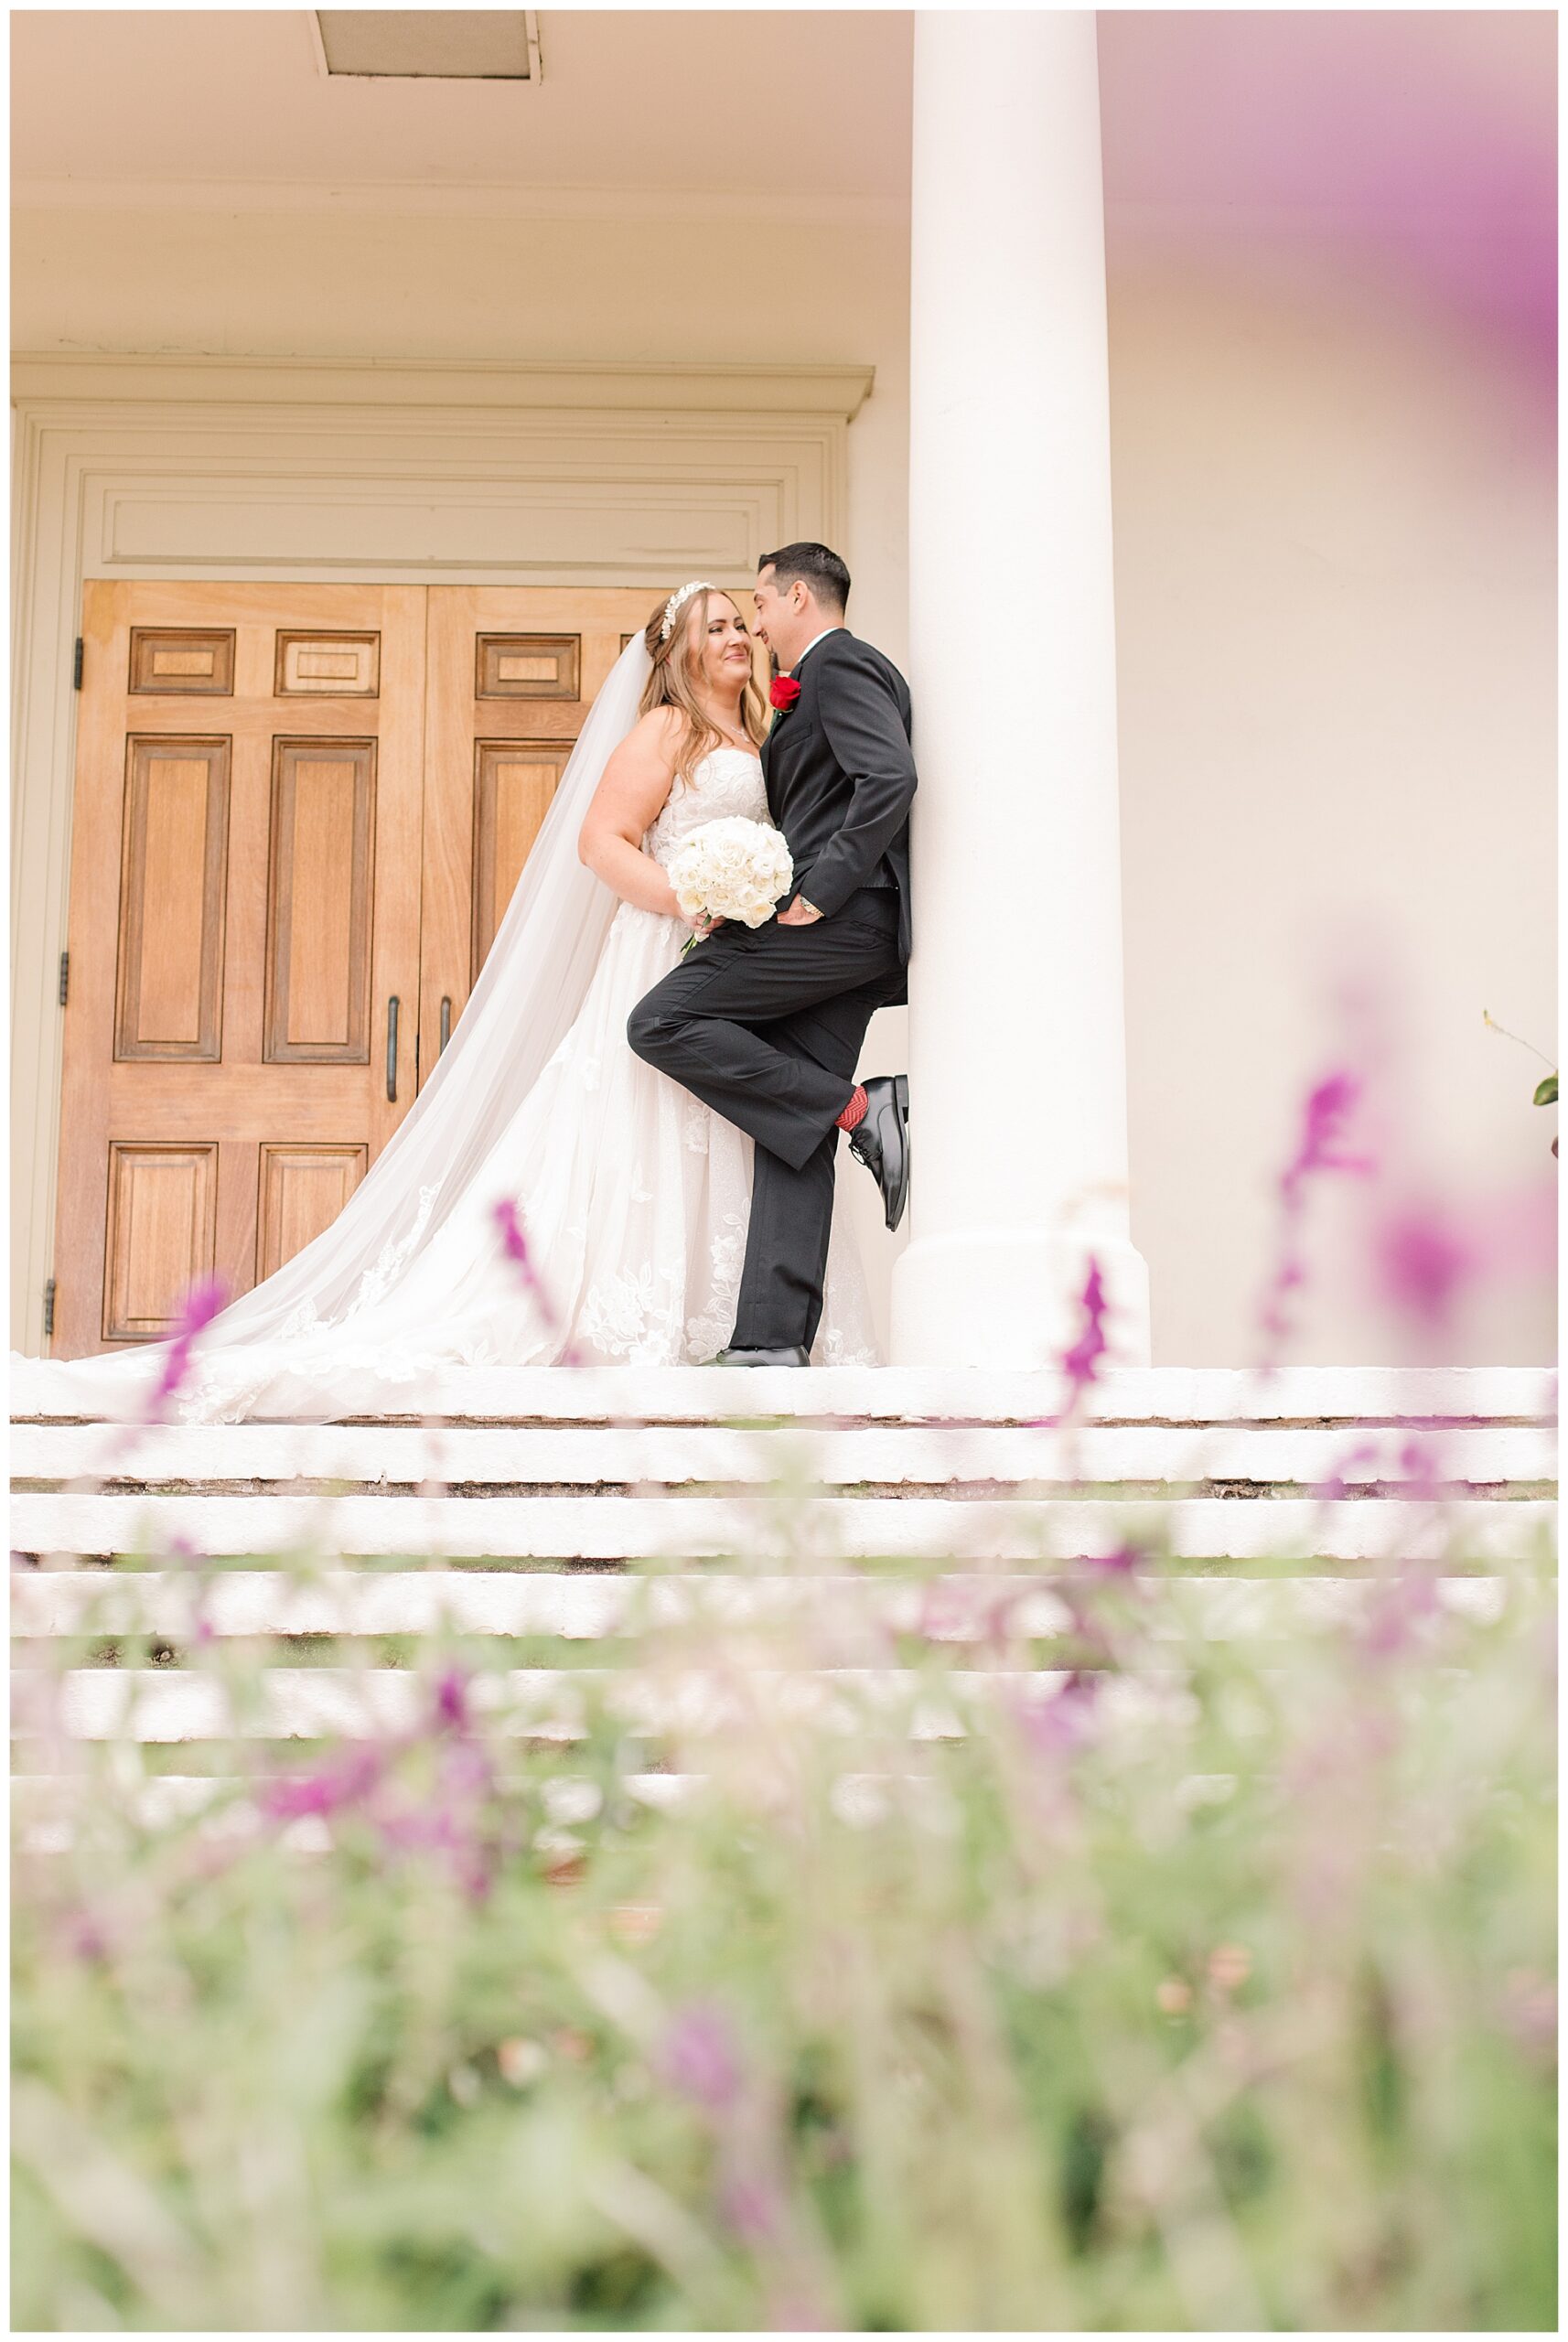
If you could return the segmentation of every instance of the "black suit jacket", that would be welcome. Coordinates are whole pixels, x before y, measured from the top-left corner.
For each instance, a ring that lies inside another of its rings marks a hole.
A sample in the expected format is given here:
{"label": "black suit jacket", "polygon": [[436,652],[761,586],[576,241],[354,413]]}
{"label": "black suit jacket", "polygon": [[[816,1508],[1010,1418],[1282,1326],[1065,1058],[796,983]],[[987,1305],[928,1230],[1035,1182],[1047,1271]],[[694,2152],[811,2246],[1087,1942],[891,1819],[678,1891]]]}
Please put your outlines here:
{"label": "black suit jacket", "polygon": [[912,703],[904,677],[883,653],[842,628],[830,632],[811,649],[800,669],[800,696],[792,708],[776,715],[761,755],[771,815],[785,836],[794,865],[794,889],[831,919],[885,860],[895,877],[899,903],[899,951],[906,962],[911,949],[908,812],[918,779],[910,744]]}

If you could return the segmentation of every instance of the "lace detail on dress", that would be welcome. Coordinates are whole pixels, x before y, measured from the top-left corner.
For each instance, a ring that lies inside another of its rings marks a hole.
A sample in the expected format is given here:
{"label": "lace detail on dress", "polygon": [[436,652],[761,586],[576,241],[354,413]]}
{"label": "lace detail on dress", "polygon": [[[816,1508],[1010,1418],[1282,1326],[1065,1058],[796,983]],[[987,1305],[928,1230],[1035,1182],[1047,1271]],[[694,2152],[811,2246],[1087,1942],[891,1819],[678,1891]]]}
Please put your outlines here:
{"label": "lace detail on dress", "polygon": [[707,1362],[728,1342],[734,1327],[747,1237],[748,1215],[739,1211],[729,1211],[710,1241],[709,1258],[713,1286],[712,1297],[706,1308],[688,1318],[686,1327],[686,1356],[694,1362]]}
{"label": "lace detail on dress", "polygon": [[424,1235],[441,1182],[420,1187],[418,1209],[413,1224],[403,1237],[388,1243],[371,1269],[364,1272],[358,1292],[346,1316],[349,1319],[380,1301],[404,1263],[410,1259]]}
{"label": "lace detail on dress", "polygon": [[688,784],[677,783],[643,839],[644,850],[665,867],[687,838],[715,819],[738,816],[773,826],[759,757],[756,751],[725,747],[711,752],[699,762]]}

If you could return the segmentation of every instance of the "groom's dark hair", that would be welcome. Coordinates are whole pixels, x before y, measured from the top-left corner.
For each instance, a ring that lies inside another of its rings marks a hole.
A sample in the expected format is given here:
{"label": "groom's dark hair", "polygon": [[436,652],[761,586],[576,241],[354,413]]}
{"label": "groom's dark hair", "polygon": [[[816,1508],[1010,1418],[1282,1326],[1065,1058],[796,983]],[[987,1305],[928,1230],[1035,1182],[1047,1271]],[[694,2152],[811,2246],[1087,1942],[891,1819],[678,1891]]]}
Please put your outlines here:
{"label": "groom's dark hair", "polygon": [[842,614],[846,607],[851,586],[850,572],[842,558],[826,546],[819,543],[798,542],[759,558],[758,572],[771,565],[775,572],[775,584],[782,588],[798,579],[805,583],[817,602]]}

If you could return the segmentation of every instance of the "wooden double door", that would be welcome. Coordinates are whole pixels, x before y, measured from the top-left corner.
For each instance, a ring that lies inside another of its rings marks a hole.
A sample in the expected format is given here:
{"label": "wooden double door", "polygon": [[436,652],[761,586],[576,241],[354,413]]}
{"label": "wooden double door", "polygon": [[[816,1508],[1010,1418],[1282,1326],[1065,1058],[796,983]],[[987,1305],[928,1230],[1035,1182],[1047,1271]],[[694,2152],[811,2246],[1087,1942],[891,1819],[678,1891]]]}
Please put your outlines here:
{"label": "wooden double door", "polygon": [[333,1219],[403,1118],[467,999],[588,707],[626,641],[659,602],[657,590],[91,582],[85,589],[68,951],[53,1351],[70,1357],[166,1333],[193,1280],[213,1274],[236,1294],[273,1272]]}

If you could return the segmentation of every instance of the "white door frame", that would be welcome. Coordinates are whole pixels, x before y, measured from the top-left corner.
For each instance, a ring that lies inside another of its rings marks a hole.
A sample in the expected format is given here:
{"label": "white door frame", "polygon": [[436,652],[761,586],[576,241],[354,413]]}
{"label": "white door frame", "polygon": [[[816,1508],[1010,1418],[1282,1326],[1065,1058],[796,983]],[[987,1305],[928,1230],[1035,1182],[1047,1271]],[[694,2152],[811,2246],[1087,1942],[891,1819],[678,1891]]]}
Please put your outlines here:
{"label": "white door frame", "polygon": [[657,586],[696,574],[730,586],[749,582],[759,552],[799,536],[843,541],[848,424],[873,387],[870,367],[428,364],[84,356],[22,357],[14,367],[12,1343],[37,1355],[43,1348],[43,1289],[52,1269],[62,1045],[58,966],[66,941],[76,704],[71,675],[83,581],[91,577]]}

